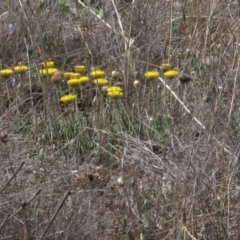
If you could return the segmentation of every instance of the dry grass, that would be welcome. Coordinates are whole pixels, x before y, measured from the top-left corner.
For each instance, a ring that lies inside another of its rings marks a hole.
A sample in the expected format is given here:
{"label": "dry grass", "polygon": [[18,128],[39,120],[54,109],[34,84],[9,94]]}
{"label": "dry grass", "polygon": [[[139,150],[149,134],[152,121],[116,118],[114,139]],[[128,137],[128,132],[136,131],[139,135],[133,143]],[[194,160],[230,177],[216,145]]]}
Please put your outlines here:
{"label": "dry grass", "polygon": [[[235,1],[202,0],[168,1],[115,0],[105,1],[9,1],[0,2],[0,52],[1,68],[12,67],[20,63],[28,65],[30,71],[20,77],[16,75],[16,85],[12,86],[12,78],[1,79],[0,86],[0,224],[0,239],[131,239],[135,240],[172,239],[239,239],[240,194],[239,155],[240,124],[239,63],[239,3]],[[40,77],[38,71],[42,61],[53,59],[60,70],[72,70],[77,63],[86,64],[89,73],[90,67],[100,65],[112,83],[120,82],[124,89],[124,97],[115,101],[107,98],[91,82],[75,92],[78,96],[76,104],[64,105],[59,103],[59,96],[72,91],[63,83],[57,86],[53,85],[48,78]],[[144,78],[144,73],[150,69],[158,68],[161,62],[168,62],[184,76],[192,78],[188,84],[181,84],[178,79],[168,80],[162,77],[150,82]],[[120,77],[116,80],[109,78],[112,70],[120,71]],[[139,88],[134,88],[133,83],[137,78],[141,83]],[[12,34],[8,26],[13,23],[15,30]]]}

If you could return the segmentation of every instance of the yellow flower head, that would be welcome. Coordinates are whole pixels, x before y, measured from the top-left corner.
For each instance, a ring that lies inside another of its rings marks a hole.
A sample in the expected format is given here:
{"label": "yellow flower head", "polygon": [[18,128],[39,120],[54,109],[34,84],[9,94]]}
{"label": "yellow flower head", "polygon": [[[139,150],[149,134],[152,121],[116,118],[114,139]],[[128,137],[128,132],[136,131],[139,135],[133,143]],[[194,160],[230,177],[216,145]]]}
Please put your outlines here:
{"label": "yellow flower head", "polygon": [[78,77],[78,79],[71,79],[67,81],[67,84],[70,86],[75,88],[80,86],[81,85],[81,81]]}
{"label": "yellow flower head", "polygon": [[65,79],[70,79],[72,74],[74,73],[72,72],[64,72],[63,75]]}
{"label": "yellow flower head", "polygon": [[28,69],[28,66],[23,65],[20,65],[16,66],[13,68],[14,72],[19,73],[20,74],[25,72],[28,71],[29,67]]}
{"label": "yellow flower head", "polygon": [[67,104],[67,103],[71,103],[72,102],[76,99],[76,95],[74,94],[69,94],[62,96],[60,99],[60,101]]}
{"label": "yellow flower head", "polygon": [[179,75],[178,71],[174,70],[169,70],[165,72],[164,71],[164,76],[167,78],[172,79],[178,76]]}
{"label": "yellow flower head", "polygon": [[13,75],[14,73],[12,69],[4,69],[0,70],[0,75],[3,77],[9,77]]}
{"label": "yellow flower head", "polygon": [[112,98],[119,98],[123,96],[122,88],[118,86],[110,86],[112,87],[108,87],[107,90],[107,95]]}
{"label": "yellow flower head", "polygon": [[46,62],[42,62],[42,66],[45,68],[53,68],[54,66],[54,61],[48,61]]}
{"label": "yellow flower head", "polygon": [[107,88],[107,92],[114,91],[122,91],[122,88],[118,86],[112,86]]}
{"label": "yellow flower head", "polygon": [[119,98],[123,97],[123,92],[121,91],[107,91],[107,95],[112,98]]}
{"label": "yellow flower head", "polygon": [[160,69],[164,72],[165,72],[171,69],[171,65],[168,63],[163,63],[160,65]]}
{"label": "yellow flower head", "polygon": [[79,79],[81,82],[81,84],[85,84],[89,82],[89,77],[85,76],[80,77]]}
{"label": "yellow flower head", "polygon": [[80,78],[81,74],[80,73],[76,73],[72,72],[70,75],[70,79],[73,79]]}
{"label": "yellow flower head", "polygon": [[41,76],[51,76],[55,74],[58,70],[59,69],[53,68],[47,68],[45,69],[40,69],[39,72]]}
{"label": "yellow flower head", "polygon": [[105,74],[105,72],[101,70],[93,70],[92,72],[91,70],[90,76],[94,78],[102,78]]}
{"label": "yellow flower head", "polygon": [[151,80],[156,78],[159,77],[159,72],[157,71],[153,71],[155,70],[146,72],[144,76],[148,79]]}
{"label": "yellow flower head", "polygon": [[75,68],[75,72],[80,73],[85,73],[86,71],[86,67],[83,65],[76,65]]}
{"label": "yellow flower head", "polygon": [[108,84],[108,80],[103,78],[96,78],[98,79],[94,79],[93,82],[95,85],[99,85],[103,86]]}

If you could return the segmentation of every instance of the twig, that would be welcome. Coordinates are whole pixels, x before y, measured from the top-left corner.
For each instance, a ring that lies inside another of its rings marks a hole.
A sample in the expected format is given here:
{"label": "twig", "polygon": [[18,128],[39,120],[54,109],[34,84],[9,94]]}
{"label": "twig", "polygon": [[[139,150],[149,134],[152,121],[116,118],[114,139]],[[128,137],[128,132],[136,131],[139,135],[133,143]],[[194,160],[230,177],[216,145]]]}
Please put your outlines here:
{"label": "twig", "polygon": [[39,189],[32,198],[30,198],[27,202],[23,202],[21,207],[10,216],[9,216],[8,220],[10,220],[12,218],[18,213],[22,210],[28,205],[29,205],[29,203],[33,201],[41,192],[43,190]]}
{"label": "twig", "polygon": [[5,224],[9,218],[10,216],[10,214],[8,214],[8,215],[1,225],[0,228],[0,232],[2,228]]}
{"label": "twig", "polygon": [[185,232],[192,238],[190,239],[197,240],[187,229],[184,225],[182,228],[183,228],[184,232]]}
{"label": "twig", "polygon": [[87,48],[90,55],[92,54],[87,42],[86,42],[83,34],[80,26],[78,24],[78,29],[84,42],[86,46],[86,48]]}
{"label": "twig", "polygon": [[7,14],[8,14],[9,11],[8,11],[4,12],[4,13],[0,15],[0,18]]}
{"label": "twig", "polygon": [[23,161],[16,171],[15,171],[13,175],[2,188],[1,187],[0,194],[1,194],[7,186],[14,178],[21,169],[22,167],[25,163],[24,161]]}
{"label": "twig", "polygon": [[44,236],[47,232],[55,219],[59,211],[60,211],[69,195],[71,194],[71,191],[68,191],[65,195],[59,206],[57,208],[52,218],[47,226],[44,231],[41,237],[40,236],[40,240],[43,239]]}

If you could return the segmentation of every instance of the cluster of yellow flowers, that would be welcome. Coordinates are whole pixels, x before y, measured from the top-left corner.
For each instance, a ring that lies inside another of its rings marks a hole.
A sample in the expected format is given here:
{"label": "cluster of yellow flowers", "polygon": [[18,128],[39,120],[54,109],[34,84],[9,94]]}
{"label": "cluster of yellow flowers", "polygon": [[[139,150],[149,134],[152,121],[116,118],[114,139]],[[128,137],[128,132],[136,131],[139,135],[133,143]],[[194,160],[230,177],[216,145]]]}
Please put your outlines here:
{"label": "cluster of yellow flowers", "polygon": [[[60,83],[64,80],[66,81],[67,85],[73,88],[78,88],[87,83],[92,79],[93,84],[97,85],[102,86],[107,95],[112,98],[119,98],[123,97],[123,89],[118,86],[108,86],[109,81],[105,77],[105,72],[98,67],[92,68],[88,77],[86,74],[87,70],[85,65],[76,65],[74,69],[76,72],[65,72],[57,69],[53,66],[55,65],[54,61],[47,61],[42,63],[42,69],[39,69],[40,76],[46,76],[51,77],[52,83],[56,84]],[[144,75],[146,79],[151,80],[158,78],[160,75],[161,71],[165,77],[169,79],[175,78],[179,75],[178,71],[172,69],[172,66],[168,63],[162,63],[160,66],[160,71],[154,70],[147,71]],[[20,74],[28,71],[28,66],[22,65],[17,65],[13,69],[9,68],[0,70],[0,75],[3,77],[10,77],[16,73]],[[68,103],[73,102],[76,98],[76,94],[68,94],[61,97],[60,101],[64,103]],[[118,71],[112,71],[111,76],[113,78],[118,78],[120,74]],[[141,83],[137,80],[135,80],[133,86],[138,87]]]}
{"label": "cluster of yellow flowers", "polygon": [[[90,78],[92,78],[94,86],[95,85],[103,86],[107,86],[107,88],[106,95],[112,98],[119,98],[123,96],[123,89],[117,86],[108,86],[109,81],[105,78],[105,72],[99,68],[97,67],[91,69],[89,76],[86,75],[86,70],[87,72],[86,66],[82,65],[76,65],[74,69],[76,71],[74,72],[65,72],[61,71],[54,67],[54,63],[53,61],[49,61],[47,62],[43,62],[42,65],[43,68],[39,70],[39,74],[42,76],[49,76],[51,77],[51,81],[55,84],[62,82],[64,80],[66,81],[67,85],[73,88],[78,88],[82,86],[90,81]],[[66,94],[60,98],[60,101],[64,103],[68,103],[72,102],[77,98],[76,94]],[[119,74],[117,71],[113,71],[111,75],[112,78],[115,78],[119,76]]]}
{"label": "cluster of yellow flowers", "polygon": [[0,75],[3,77],[10,77],[15,74],[21,74],[27,72],[29,68],[27,67],[29,66],[22,65],[18,65],[13,68],[14,69],[8,68],[0,70]]}
{"label": "cluster of yellow flowers", "polygon": [[[175,78],[179,75],[178,71],[172,69],[172,66],[168,63],[162,63],[160,66],[160,70],[162,71],[164,76],[169,79],[171,79]],[[156,70],[151,70],[153,71],[147,71],[145,74],[146,79],[151,80],[158,78],[160,76],[160,72]]]}
{"label": "cluster of yellow flowers", "polygon": [[60,79],[61,74],[59,70],[58,69],[54,67],[54,61],[49,61],[45,62],[42,62],[42,66],[43,68],[39,70],[40,77],[41,76],[51,76],[55,75],[59,76],[57,81],[55,78],[57,77],[53,78],[56,80],[52,80],[54,83],[61,82],[62,79]]}

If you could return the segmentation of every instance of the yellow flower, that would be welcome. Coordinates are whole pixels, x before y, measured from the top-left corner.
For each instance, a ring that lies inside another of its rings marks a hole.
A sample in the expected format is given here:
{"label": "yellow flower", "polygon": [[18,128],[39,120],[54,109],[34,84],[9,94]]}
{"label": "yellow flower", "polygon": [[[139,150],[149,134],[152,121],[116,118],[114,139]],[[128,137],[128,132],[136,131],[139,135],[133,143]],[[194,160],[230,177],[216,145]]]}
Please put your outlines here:
{"label": "yellow flower", "polygon": [[40,69],[39,71],[40,75],[46,76],[49,75],[51,76],[55,74],[58,70],[59,69],[53,68],[47,68],[45,69]]}
{"label": "yellow flower", "polygon": [[122,88],[118,86],[112,86],[107,88],[107,92],[114,91],[122,91]]}
{"label": "yellow flower", "polygon": [[12,69],[4,69],[0,70],[0,75],[4,77],[9,77],[13,75],[14,73]]}
{"label": "yellow flower", "polygon": [[178,76],[179,75],[178,71],[173,70],[169,70],[169,71],[164,72],[164,76],[167,78],[172,79]]}
{"label": "yellow flower", "polygon": [[70,79],[73,79],[80,78],[81,74],[80,73],[76,73],[72,72],[70,75]]}
{"label": "yellow flower", "polygon": [[42,62],[42,66],[45,68],[53,68],[54,64],[54,61],[48,61],[46,62]]}
{"label": "yellow flower", "polygon": [[90,76],[94,78],[102,78],[105,74],[105,72],[101,70],[93,70],[92,72],[91,70]]}
{"label": "yellow flower", "polygon": [[115,98],[119,98],[123,96],[123,92],[121,91],[107,91],[107,95],[110,97]]}
{"label": "yellow flower", "polygon": [[69,94],[62,96],[60,99],[60,101],[67,104],[67,103],[71,103],[72,102],[76,99],[76,95],[74,94]]}
{"label": "yellow flower", "polygon": [[171,69],[171,65],[168,63],[163,63],[160,65],[160,69],[164,72],[165,72]]}
{"label": "yellow flower", "polygon": [[80,73],[85,73],[86,69],[87,68],[83,65],[76,65],[75,68],[75,72]]}
{"label": "yellow flower", "polygon": [[115,98],[119,98],[123,96],[122,88],[118,86],[110,86],[112,87],[108,87],[107,90],[107,95],[110,97]]}
{"label": "yellow flower", "polygon": [[70,79],[72,74],[74,73],[72,72],[64,72],[63,75],[65,79]]}
{"label": "yellow flower", "polygon": [[147,72],[146,72],[144,76],[148,79],[151,80],[156,78],[159,77],[159,72],[157,71],[149,71]]}
{"label": "yellow flower", "polygon": [[81,84],[84,84],[89,82],[89,77],[85,76],[81,77],[79,79],[81,82]]}
{"label": "yellow flower", "polygon": [[16,66],[13,68],[14,72],[18,73],[21,74],[19,73],[23,73],[27,71],[28,71],[29,67],[28,69],[28,66],[23,65],[20,65]]}
{"label": "yellow flower", "polygon": [[103,78],[96,78],[98,79],[94,79],[93,82],[95,85],[99,85],[103,86],[108,84],[108,80]]}
{"label": "yellow flower", "polygon": [[77,78],[75,78],[72,79],[72,78],[66,82],[68,83],[67,84],[72,87],[80,87],[78,86],[83,85],[89,82],[89,77],[85,76]]}
{"label": "yellow flower", "polygon": [[70,86],[75,88],[80,86],[82,82],[81,81],[79,78],[77,79],[71,79],[67,81],[67,84]]}

